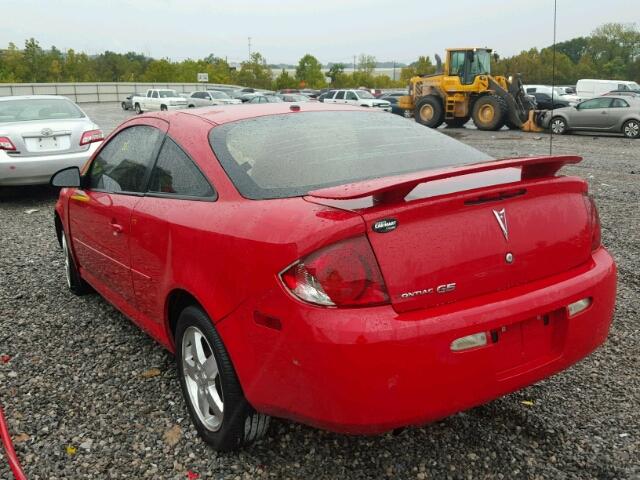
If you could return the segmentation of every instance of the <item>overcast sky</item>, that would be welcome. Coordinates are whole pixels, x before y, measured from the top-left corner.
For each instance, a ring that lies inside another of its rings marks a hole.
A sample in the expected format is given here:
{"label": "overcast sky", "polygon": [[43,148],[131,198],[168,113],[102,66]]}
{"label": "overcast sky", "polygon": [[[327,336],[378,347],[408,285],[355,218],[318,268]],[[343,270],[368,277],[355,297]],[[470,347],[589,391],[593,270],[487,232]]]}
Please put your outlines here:
{"label": "overcast sky", "polygon": [[[136,51],[157,58],[166,57],[176,60],[205,57],[209,52],[235,62],[248,57],[248,37],[252,38],[252,51],[260,51],[270,63],[294,63],[307,52],[313,54],[322,62],[352,62],[353,54],[366,53],[375,56],[378,61],[412,62],[420,55],[440,53],[447,47],[466,46],[490,46],[505,57],[534,46],[543,47],[553,43],[553,0],[507,0],[405,1],[353,0],[283,1],[279,2],[230,0],[1,0],[0,49],[12,41],[22,47],[27,37],[35,37],[45,49],[53,45],[62,50],[70,48],[92,54],[108,50],[119,52]],[[587,34],[604,22],[640,23],[640,8],[635,0],[558,0],[558,42]]]}

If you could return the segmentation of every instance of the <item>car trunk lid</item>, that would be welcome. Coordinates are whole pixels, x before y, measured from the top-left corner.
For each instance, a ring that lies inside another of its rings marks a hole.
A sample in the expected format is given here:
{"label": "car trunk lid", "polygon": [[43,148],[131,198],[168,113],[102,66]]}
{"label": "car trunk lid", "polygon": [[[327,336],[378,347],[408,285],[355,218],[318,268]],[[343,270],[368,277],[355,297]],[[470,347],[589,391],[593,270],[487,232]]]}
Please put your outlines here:
{"label": "car trunk lid", "polygon": [[[459,301],[492,292],[506,289],[566,271],[588,260],[591,246],[589,217],[584,201],[585,183],[579,179],[553,176],[562,165],[579,161],[579,157],[542,157],[547,159],[518,159],[480,164],[387,179],[381,179],[311,192],[309,200],[339,207],[341,203],[371,198],[369,206],[345,207],[359,212],[367,226],[368,237],[382,272],[394,309],[401,312]],[[490,172],[502,167],[501,172]]]}

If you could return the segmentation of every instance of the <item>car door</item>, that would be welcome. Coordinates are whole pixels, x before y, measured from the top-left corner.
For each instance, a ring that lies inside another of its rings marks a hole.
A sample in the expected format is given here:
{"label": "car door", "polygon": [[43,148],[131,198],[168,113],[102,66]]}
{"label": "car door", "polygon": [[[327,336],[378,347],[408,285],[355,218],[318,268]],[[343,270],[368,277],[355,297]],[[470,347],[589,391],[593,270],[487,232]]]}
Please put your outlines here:
{"label": "car door", "polygon": [[114,135],[94,157],[83,180],[85,186],[70,197],[68,209],[72,244],[81,273],[106,297],[117,304],[122,302],[134,304],[133,286],[131,277],[129,245],[131,212],[142,197],[151,172],[152,163],[160,147],[161,141],[167,129],[166,122],[154,119],[145,119],[144,123],[125,127]]}
{"label": "car door", "polygon": [[330,100],[330,103],[345,103],[345,91],[343,90],[338,90],[332,100]]}
{"label": "car door", "polygon": [[630,107],[629,103],[625,99],[619,98],[612,98],[611,105],[609,109],[609,114],[608,118],[610,121],[609,130],[613,130],[618,131],[621,129],[623,121],[629,111]]}
{"label": "car door", "polygon": [[569,126],[573,128],[606,129],[610,124],[609,109],[610,111],[611,98],[607,97],[598,97],[583,102],[578,105],[575,112],[573,112],[572,119]]}
{"label": "car door", "polygon": [[[173,269],[188,268],[188,263],[179,258],[171,246],[187,243],[192,239],[191,233],[184,223],[190,221],[198,222],[201,216],[198,212],[216,199],[215,191],[204,175],[185,151],[177,142],[167,134],[152,171],[146,194],[135,206],[132,218],[131,239],[130,247],[131,255],[132,278],[138,309],[143,316],[150,320],[143,327],[153,333],[162,333],[166,292],[172,287],[172,281],[178,276]],[[184,215],[188,216],[189,220],[181,221]]]}
{"label": "car door", "polygon": [[347,91],[345,95],[345,101],[344,103],[352,105],[359,105],[359,99],[355,92],[353,91]]}

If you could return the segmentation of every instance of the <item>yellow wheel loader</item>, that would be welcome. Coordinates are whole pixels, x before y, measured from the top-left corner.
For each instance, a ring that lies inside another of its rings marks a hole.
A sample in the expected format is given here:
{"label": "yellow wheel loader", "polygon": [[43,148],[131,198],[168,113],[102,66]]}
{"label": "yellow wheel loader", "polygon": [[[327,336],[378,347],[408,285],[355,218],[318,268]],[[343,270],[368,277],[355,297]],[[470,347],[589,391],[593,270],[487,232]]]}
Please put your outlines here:
{"label": "yellow wheel loader", "polygon": [[416,121],[431,128],[436,128],[444,123],[451,127],[460,127],[472,119],[479,130],[497,130],[506,125],[510,128],[528,131],[540,131],[536,121],[538,114],[534,109],[534,105],[525,94],[519,76],[512,80],[504,77],[491,75],[491,64],[492,50],[484,48],[465,48],[460,49],[448,49],[443,67],[440,57],[436,54],[437,72],[431,75],[417,76],[410,79],[408,95],[399,98],[399,107],[412,111]]}

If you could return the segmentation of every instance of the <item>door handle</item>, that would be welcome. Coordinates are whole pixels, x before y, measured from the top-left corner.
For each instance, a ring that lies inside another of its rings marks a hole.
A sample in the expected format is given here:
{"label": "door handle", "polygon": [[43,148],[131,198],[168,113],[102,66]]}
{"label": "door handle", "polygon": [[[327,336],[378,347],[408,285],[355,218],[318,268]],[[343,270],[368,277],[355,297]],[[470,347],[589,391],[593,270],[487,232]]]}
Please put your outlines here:
{"label": "door handle", "polygon": [[114,222],[111,222],[110,225],[112,227],[114,236],[115,235],[119,235],[118,234],[123,232],[124,231],[124,227],[121,225]]}

